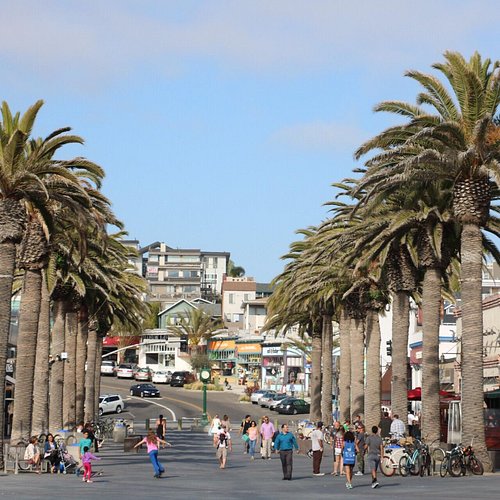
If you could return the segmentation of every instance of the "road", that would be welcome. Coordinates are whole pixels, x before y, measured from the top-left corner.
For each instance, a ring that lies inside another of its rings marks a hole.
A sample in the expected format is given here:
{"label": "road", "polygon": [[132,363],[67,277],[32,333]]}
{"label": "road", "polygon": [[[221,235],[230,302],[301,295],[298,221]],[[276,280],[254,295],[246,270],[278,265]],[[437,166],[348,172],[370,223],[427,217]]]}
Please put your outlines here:
{"label": "road", "polygon": [[[129,392],[130,386],[138,382],[126,379],[118,379],[114,377],[103,377],[101,383],[101,394],[112,393],[120,394],[125,401],[126,409],[122,414],[125,418],[132,418],[138,423],[143,423],[147,418],[154,419],[161,413],[169,420],[177,420],[183,417],[191,418],[200,417],[202,412],[202,392],[188,390],[163,384],[155,384],[160,390],[161,398],[143,398],[130,396]],[[272,420],[280,424],[292,420],[307,419],[309,415],[285,416],[253,404],[239,402],[240,391],[207,391],[207,411],[210,417],[218,413],[221,418],[224,414],[228,414],[233,424],[238,423],[244,418],[246,414],[250,414],[254,419],[259,419],[266,414],[271,416]],[[109,416],[116,416],[114,413]]]}

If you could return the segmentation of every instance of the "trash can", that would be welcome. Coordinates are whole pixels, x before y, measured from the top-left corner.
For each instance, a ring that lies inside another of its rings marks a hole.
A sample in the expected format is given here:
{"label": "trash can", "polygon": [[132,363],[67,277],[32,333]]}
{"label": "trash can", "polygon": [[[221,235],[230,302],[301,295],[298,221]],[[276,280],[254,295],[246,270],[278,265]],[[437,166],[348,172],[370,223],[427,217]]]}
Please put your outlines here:
{"label": "trash can", "polygon": [[126,437],[126,427],[123,419],[116,419],[115,422],[113,432],[113,441],[116,443],[123,443]]}
{"label": "trash can", "polygon": [[123,442],[124,444],[124,452],[133,452],[137,453],[139,449],[140,448],[134,448],[134,446],[142,440],[142,436],[138,435],[133,435],[135,436],[130,436],[125,438]]}

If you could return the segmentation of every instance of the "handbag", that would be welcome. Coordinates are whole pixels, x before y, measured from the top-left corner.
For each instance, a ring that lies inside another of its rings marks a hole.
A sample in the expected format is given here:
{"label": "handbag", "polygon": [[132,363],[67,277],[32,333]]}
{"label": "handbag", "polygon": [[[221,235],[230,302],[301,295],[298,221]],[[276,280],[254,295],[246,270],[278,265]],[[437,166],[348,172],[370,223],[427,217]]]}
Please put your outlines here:
{"label": "handbag", "polygon": [[246,442],[248,442],[250,439],[248,435],[249,434],[243,434],[242,436],[242,440]]}

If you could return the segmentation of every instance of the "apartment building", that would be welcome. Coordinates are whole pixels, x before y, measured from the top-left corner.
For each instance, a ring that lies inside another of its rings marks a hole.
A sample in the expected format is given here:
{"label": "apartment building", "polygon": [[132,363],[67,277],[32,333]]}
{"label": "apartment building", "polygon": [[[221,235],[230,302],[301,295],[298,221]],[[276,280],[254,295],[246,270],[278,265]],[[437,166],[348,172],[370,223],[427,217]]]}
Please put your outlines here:
{"label": "apartment building", "polygon": [[235,278],[225,276],[222,285],[222,314],[225,326],[231,330],[241,329],[244,328],[243,322],[244,310],[244,302],[256,300],[256,283],[253,277],[243,277]]}
{"label": "apartment building", "polygon": [[222,282],[228,266],[230,256],[229,252],[211,252],[194,249],[173,248],[162,242],[155,242],[139,250],[143,260],[144,275],[149,285],[149,296],[150,300],[172,303],[182,299],[191,300],[199,297],[212,301],[218,300],[222,293]]}

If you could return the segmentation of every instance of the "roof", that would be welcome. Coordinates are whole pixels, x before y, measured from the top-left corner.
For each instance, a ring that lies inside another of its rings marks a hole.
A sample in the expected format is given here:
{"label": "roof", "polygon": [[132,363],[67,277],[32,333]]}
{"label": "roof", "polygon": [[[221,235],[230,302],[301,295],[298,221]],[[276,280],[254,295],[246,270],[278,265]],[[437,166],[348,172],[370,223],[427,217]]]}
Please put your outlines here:
{"label": "roof", "polygon": [[222,291],[256,291],[256,283],[253,281],[228,281],[224,280],[222,284]]}

